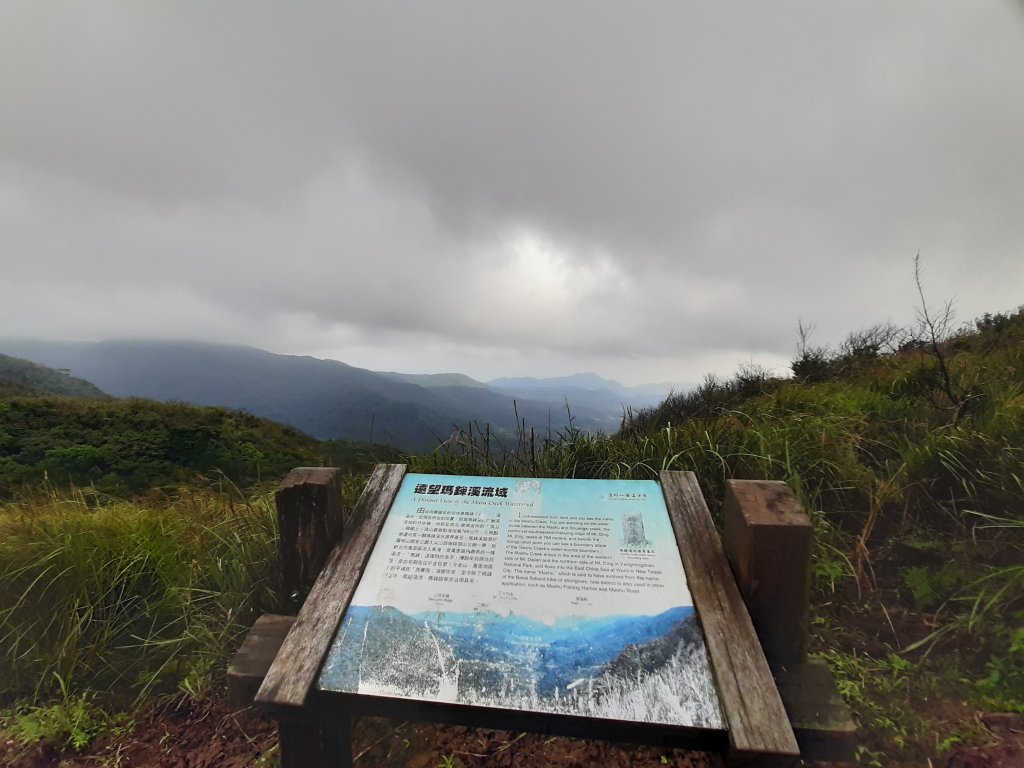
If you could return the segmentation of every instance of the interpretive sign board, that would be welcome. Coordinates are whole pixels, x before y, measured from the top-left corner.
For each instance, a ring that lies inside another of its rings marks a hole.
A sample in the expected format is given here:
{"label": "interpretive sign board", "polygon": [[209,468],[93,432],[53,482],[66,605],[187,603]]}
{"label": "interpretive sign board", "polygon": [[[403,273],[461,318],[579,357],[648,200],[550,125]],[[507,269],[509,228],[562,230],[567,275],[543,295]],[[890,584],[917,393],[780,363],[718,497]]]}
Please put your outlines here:
{"label": "interpretive sign board", "polygon": [[410,475],[405,476],[348,609],[331,644],[319,676],[319,690],[435,702],[701,728],[725,728],[709,665],[703,633],[693,605],[660,485],[650,481],[531,479]]}

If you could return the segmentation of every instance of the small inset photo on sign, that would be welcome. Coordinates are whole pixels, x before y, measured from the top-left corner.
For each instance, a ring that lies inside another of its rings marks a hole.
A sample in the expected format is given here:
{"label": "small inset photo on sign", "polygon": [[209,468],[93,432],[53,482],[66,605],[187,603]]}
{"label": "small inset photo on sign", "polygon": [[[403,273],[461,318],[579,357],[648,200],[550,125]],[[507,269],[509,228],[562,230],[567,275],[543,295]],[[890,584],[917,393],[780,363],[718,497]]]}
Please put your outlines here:
{"label": "small inset photo on sign", "polygon": [[541,481],[536,479],[521,479],[515,481],[515,490],[517,494],[539,494],[541,491]]}
{"label": "small inset photo on sign", "polygon": [[623,545],[627,547],[647,547],[650,543],[645,535],[643,514],[640,511],[623,513],[622,524]]}

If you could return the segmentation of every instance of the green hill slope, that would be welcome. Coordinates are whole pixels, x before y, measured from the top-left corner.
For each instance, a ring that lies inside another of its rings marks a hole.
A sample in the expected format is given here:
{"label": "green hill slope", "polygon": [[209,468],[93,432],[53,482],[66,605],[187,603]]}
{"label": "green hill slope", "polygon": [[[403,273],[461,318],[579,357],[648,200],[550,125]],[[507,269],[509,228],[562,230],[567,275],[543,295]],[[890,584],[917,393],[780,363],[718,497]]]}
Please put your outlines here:
{"label": "green hill slope", "polygon": [[62,371],[15,357],[0,354],[0,395],[37,393],[78,397],[104,397],[105,393],[89,382],[69,375]]}
{"label": "green hill slope", "polygon": [[57,485],[91,485],[110,493],[140,493],[156,487],[189,483],[201,476],[210,477],[222,472],[239,485],[247,485],[264,478],[277,479],[293,467],[331,462],[345,464],[369,449],[340,443],[325,444],[282,425],[244,413],[217,408],[158,403],[144,400],[65,398],[38,396],[0,397],[0,494],[46,479]]}

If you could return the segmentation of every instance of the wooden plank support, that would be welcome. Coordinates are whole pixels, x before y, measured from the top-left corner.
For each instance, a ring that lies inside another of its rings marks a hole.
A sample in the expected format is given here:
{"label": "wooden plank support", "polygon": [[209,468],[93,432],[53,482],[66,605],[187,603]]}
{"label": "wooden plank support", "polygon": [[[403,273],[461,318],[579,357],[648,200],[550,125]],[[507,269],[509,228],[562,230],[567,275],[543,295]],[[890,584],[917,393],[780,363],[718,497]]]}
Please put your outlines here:
{"label": "wooden plank support", "polygon": [[264,614],[258,618],[247,634],[241,646],[230,662],[227,677],[227,691],[229,703],[237,707],[252,706],[256,694],[287,634],[295,620],[294,616],[271,614]]}
{"label": "wooden plank support", "polygon": [[792,764],[799,755],[799,747],[763,651],[729,565],[720,539],[694,473],[690,472],[662,471],[660,480],[692,597],[703,627],[716,688],[729,731],[730,755],[734,763]]}
{"label": "wooden plank support", "polygon": [[806,760],[837,762],[851,762],[855,759],[857,744],[857,726],[847,705],[840,695],[830,668],[823,659],[809,659],[803,663],[791,666],[773,666],[774,677],[801,751],[801,757]]}
{"label": "wooden plank support", "polygon": [[277,489],[275,496],[278,522],[282,577],[281,590],[283,604],[292,612],[297,612],[342,533],[343,526],[340,469],[324,467],[303,467],[292,470]]}
{"label": "wooden plank support", "polygon": [[770,664],[799,664],[805,660],[808,644],[812,533],[811,521],[788,485],[781,481],[727,480],[723,510],[724,524],[724,546],[766,657]]}
{"label": "wooden plank support", "polygon": [[269,710],[298,710],[302,708],[316,681],[319,670],[339,623],[349,604],[406,471],[406,465],[380,464],[374,470],[355,508],[339,545],[334,548],[308,596],[256,696],[256,703]]}

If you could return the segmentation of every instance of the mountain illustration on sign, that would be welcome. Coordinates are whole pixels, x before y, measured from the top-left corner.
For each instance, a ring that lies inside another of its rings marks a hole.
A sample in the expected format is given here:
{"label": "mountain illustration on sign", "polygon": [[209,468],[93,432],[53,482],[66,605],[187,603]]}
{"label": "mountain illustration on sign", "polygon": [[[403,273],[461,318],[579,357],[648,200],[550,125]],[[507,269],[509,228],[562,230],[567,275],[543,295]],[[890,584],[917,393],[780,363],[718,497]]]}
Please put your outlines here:
{"label": "mountain illustration on sign", "polygon": [[517,614],[429,612],[409,615],[391,606],[351,606],[321,673],[321,687],[327,689],[485,706],[703,727],[722,727],[722,719],[709,668],[702,631],[692,607],[676,607],[655,616],[619,616],[595,618],[562,618],[549,625]]}

